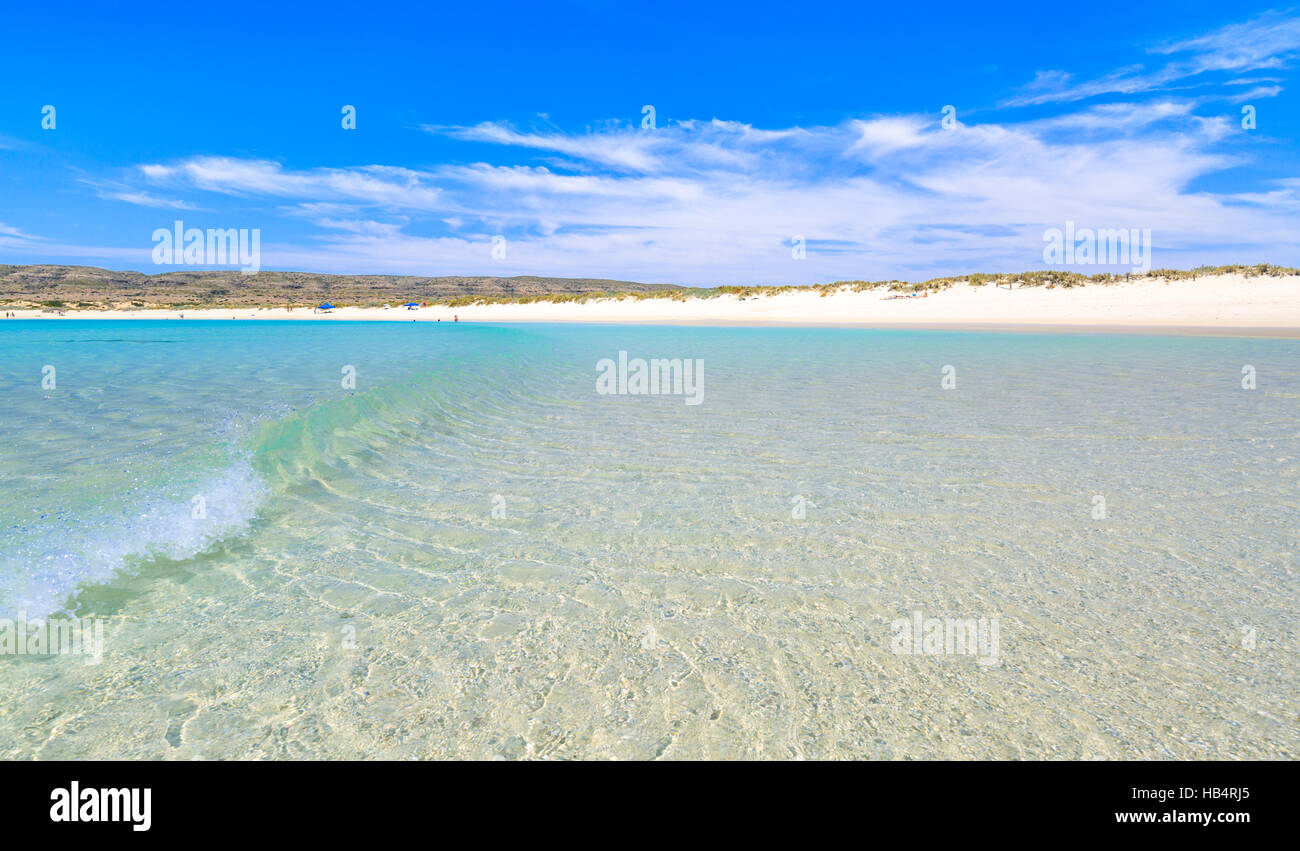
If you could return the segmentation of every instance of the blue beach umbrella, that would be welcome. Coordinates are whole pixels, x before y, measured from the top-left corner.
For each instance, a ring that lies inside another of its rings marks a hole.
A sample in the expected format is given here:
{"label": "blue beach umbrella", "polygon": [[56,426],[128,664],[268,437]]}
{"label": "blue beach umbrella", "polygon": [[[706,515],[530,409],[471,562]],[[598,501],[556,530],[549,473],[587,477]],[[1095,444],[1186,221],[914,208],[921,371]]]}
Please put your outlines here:
{"label": "blue beach umbrella", "polygon": [[415,307],[419,307],[419,303],[409,302],[403,305],[403,306],[408,308]]}
{"label": "blue beach umbrella", "polygon": [[325,302],[316,309],[321,310],[327,310],[336,309],[333,305],[327,302]]}

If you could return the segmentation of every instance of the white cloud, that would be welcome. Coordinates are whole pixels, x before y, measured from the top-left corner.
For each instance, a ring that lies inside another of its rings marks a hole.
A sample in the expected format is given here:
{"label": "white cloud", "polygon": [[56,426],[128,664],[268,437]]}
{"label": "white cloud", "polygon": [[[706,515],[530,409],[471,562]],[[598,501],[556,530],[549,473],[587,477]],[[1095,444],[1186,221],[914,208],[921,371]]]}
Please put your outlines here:
{"label": "white cloud", "polygon": [[133,189],[120,183],[83,179],[81,182],[95,189],[97,197],[107,200],[114,200],[145,207],[184,210],[199,210],[200,208],[188,202],[178,199],[162,198],[145,191]]}
{"label": "white cloud", "polygon": [[8,225],[4,222],[0,222],[0,237],[8,237],[13,239],[26,240],[35,240],[40,238],[25,233],[18,228]]}
{"label": "white cloud", "polygon": [[90,246],[57,242],[26,232],[0,222],[0,250],[10,255],[10,262],[23,262],[27,260],[45,260],[49,262],[65,262],[71,258],[104,262],[110,261],[143,266],[151,262],[151,248],[143,248],[100,246]]}
{"label": "white cloud", "polygon": [[1128,95],[1171,88],[1177,84],[1199,83],[1198,76],[1214,72],[1238,73],[1286,67],[1291,59],[1300,54],[1300,19],[1270,11],[1250,21],[1227,26],[1206,35],[1152,49],[1152,53],[1168,56],[1191,54],[1158,68],[1148,69],[1142,65],[1134,65],[1086,82],[1076,83],[1071,75],[1059,70],[1037,72],[1036,79],[1019,94],[1005,102],[1008,107],[1073,101],[1109,94]]}
{"label": "white cloud", "polygon": [[320,169],[296,172],[285,171],[280,164],[273,161],[204,156],[193,158],[172,166],[149,164],[140,167],[141,174],[154,181],[185,184],[201,190],[240,196],[266,196],[312,200],[343,200],[368,204],[427,210],[438,209],[438,189],[429,185],[430,175],[409,169],[377,165],[345,169]]}
{"label": "white cloud", "polygon": [[922,132],[933,122],[916,117],[891,117],[865,121],[853,121],[852,125],[859,135],[850,148],[850,152],[864,152],[874,156],[878,156],[902,149],[916,147],[924,143],[926,139]]}
{"label": "white cloud", "polygon": [[1227,26],[1204,36],[1185,40],[1157,49],[1158,53],[1169,54],[1188,52],[1195,54],[1186,64],[1191,74],[1213,71],[1238,71],[1283,67],[1286,60],[1300,54],[1300,18],[1288,18],[1277,12],[1269,12],[1250,21]]}
{"label": "white cloud", "polygon": [[467,141],[478,141],[559,153],[581,160],[594,162],[624,170],[643,172],[657,170],[660,164],[654,150],[661,147],[662,139],[651,132],[629,130],[568,136],[558,132],[540,133],[520,133],[501,123],[486,122],[470,127],[439,127],[424,125],[422,129]]}
{"label": "white cloud", "polygon": [[1275,97],[1283,91],[1282,86],[1263,86],[1257,87],[1242,93],[1233,94],[1230,99],[1238,103],[1243,103],[1248,101],[1265,99]]}

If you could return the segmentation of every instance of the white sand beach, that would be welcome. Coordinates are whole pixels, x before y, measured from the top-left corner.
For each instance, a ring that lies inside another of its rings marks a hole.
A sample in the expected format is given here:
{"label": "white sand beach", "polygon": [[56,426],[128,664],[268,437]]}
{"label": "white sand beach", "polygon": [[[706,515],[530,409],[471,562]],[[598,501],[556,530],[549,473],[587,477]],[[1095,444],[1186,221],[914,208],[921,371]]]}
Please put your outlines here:
{"label": "white sand beach", "polygon": [[1126,282],[1070,287],[1015,287],[959,284],[924,296],[906,297],[882,288],[857,293],[847,288],[825,295],[813,290],[743,298],[730,295],[711,298],[596,299],[586,302],[490,304],[455,307],[433,305],[416,309],[342,306],[329,312],[280,308],[78,311],[15,311],[18,318],[137,319],[198,319],[340,321],[345,320],[500,322],[569,322],[650,324],[878,326],[885,327],[1072,327],[1104,329],[1220,329],[1227,331],[1263,330],[1290,335],[1300,331],[1300,276],[1269,277],[1231,274],[1179,280],[1144,278]]}

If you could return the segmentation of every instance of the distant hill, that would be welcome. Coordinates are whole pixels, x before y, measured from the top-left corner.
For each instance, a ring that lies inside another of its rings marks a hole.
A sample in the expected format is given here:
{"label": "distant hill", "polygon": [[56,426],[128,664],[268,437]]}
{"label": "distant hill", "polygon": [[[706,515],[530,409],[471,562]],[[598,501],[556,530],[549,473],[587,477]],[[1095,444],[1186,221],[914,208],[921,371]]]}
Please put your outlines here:
{"label": "distant hill", "polygon": [[132,271],[118,272],[83,266],[0,264],[0,306],[21,309],[94,309],[312,306],[326,300],[340,306],[400,305],[408,301],[458,305],[501,302],[580,301],[614,294],[620,297],[685,299],[725,296],[768,296],[805,289],[824,295],[842,291],[885,290],[899,292],[940,291],[956,285],[1065,288],[1114,284],[1139,279],[1185,280],[1222,275],[1238,275],[1244,278],[1298,276],[1300,269],[1269,264],[1204,266],[1189,270],[1155,269],[1142,273],[1101,273],[1090,275],[1059,269],[993,274],[980,273],[934,278],[919,282],[846,280],[810,285],[727,285],[704,288],[613,280],[534,277],[431,277],[264,272],[246,276],[236,270],[177,272],[148,275]]}
{"label": "distant hill", "polygon": [[476,296],[514,298],[541,295],[562,295],[594,293],[672,291],[681,289],[671,284],[647,284],[615,280],[531,277],[430,277],[366,275],[341,275],[266,271],[247,276],[237,271],[182,271],[148,275],[133,271],[112,271],[96,267],[53,265],[0,265],[0,303],[13,307],[164,307],[307,306],[326,300],[342,305],[373,305],[415,302],[444,302]]}

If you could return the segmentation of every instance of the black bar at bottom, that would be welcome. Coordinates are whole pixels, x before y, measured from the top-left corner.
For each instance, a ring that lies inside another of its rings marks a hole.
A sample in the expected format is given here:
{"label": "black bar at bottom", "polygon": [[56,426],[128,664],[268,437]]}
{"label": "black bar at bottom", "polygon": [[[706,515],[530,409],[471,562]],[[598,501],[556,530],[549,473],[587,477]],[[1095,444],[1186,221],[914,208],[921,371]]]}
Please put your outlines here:
{"label": "black bar at bottom", "polygon": [[[55,839],[111,836],[123,840],[318,837],[332,841],[375,840],[389,832],[472,827],[471,834],[502,837],[516,830],[533,836],[588,833],[598,825],[623,824],[620,841],[669,829],[683,818],[707,820],[710,831],[739,834],[792,826],[816,832],[826,828],[849,829],[865,840],[878,828],[910,826],[927,836],[1043,839],[1100,835],[1186,838],[1192,832],[1227,840],[1262,825],[1275,831],[1287,827],[1294,769],[1290,763],[969,763],[935,762],[810,764],[604,765],[510,765],[491,763],[7,763],[0,815],[5,826]],[[148,830],[143,828],[144,789],[148,789]],[[74,791],[80,804],[75,821],[69,812]],[[87,821],[81,815],[111,819],[116,802],[118,820]]]}

